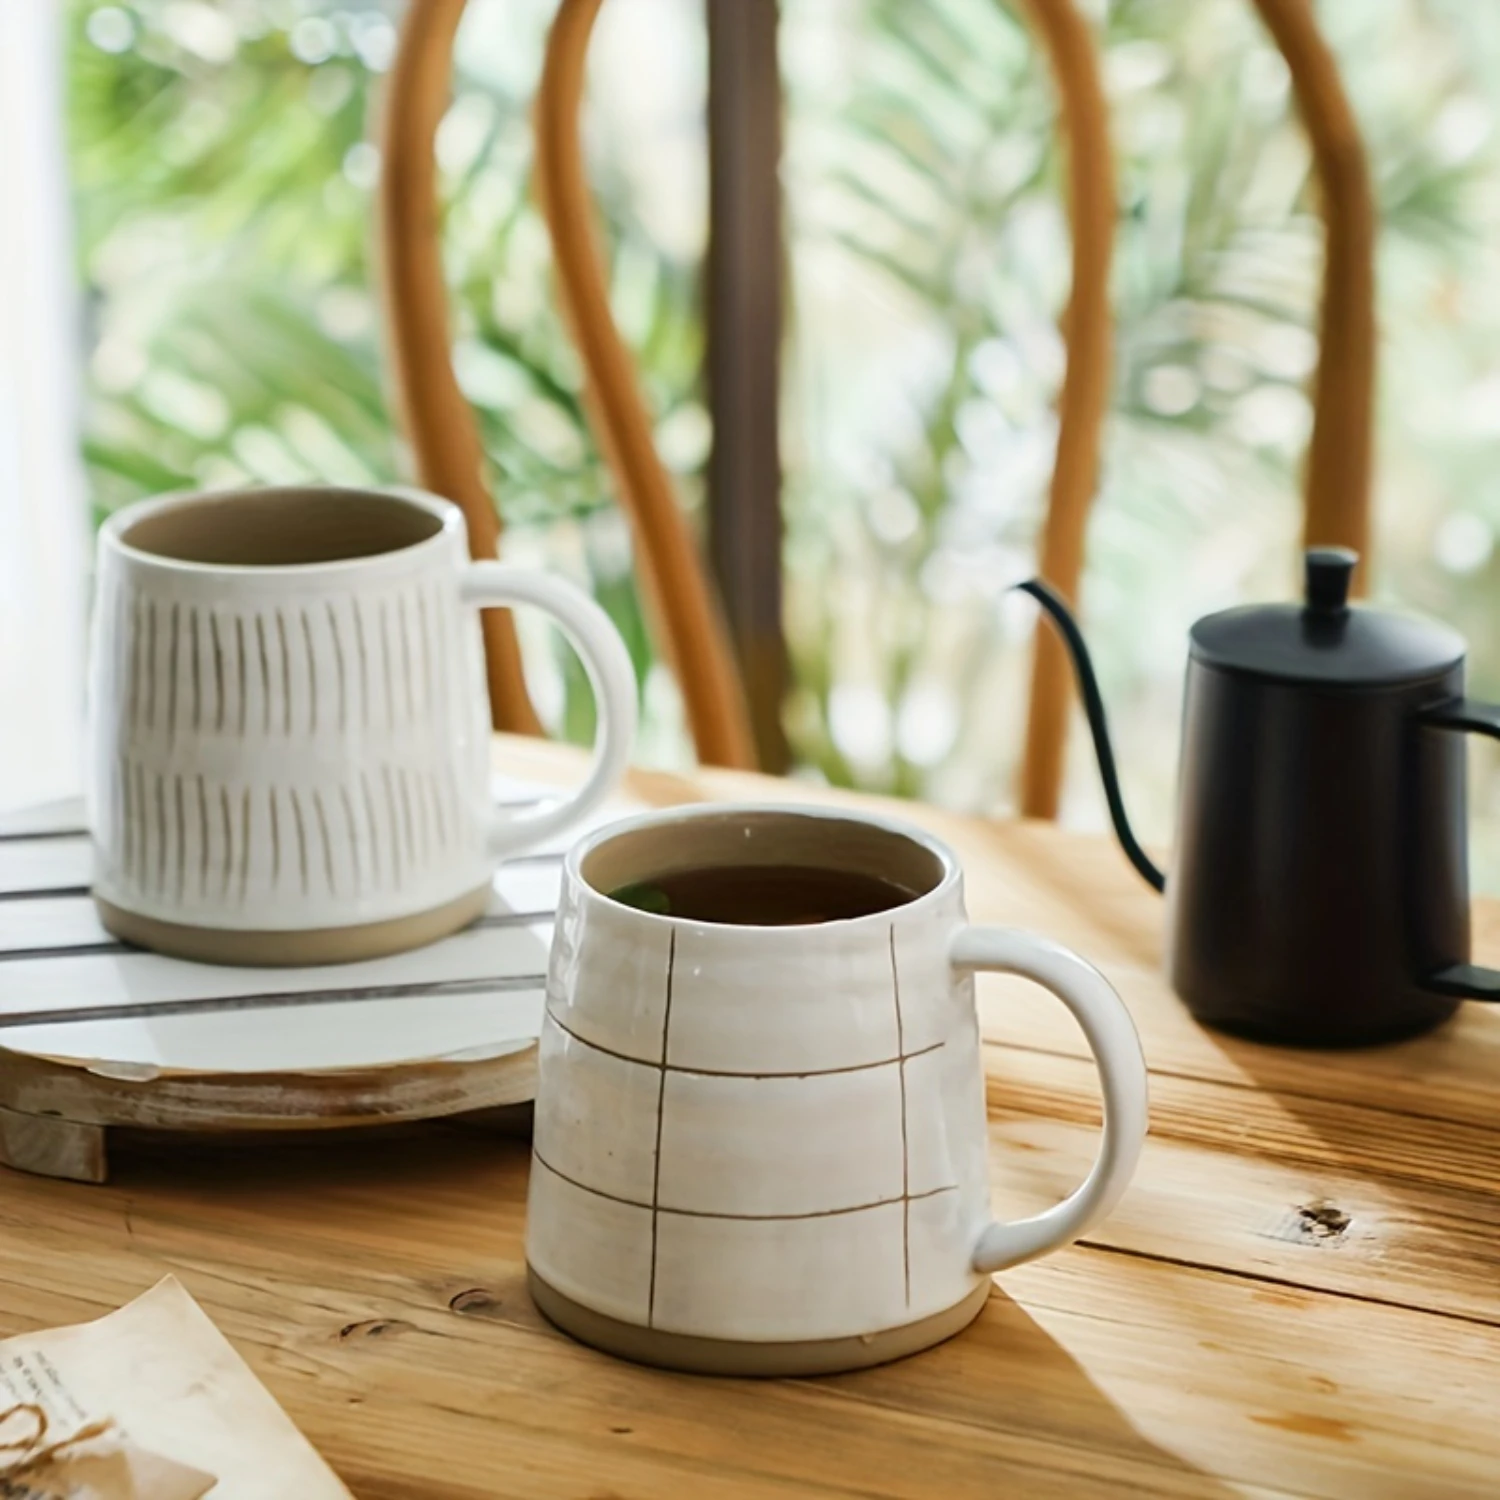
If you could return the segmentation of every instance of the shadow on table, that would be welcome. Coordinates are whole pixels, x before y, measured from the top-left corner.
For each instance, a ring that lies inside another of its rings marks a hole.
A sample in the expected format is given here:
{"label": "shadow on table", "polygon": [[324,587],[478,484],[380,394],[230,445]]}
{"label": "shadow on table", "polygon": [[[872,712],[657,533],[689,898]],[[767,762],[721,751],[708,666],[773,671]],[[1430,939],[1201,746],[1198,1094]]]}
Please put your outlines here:
{"label": "shadow on table", "polygon": [[[1115,1500],[1124,1493],[1170,1500],[1233,1500],[1236,1491],[1141,1434],[1040,1319],[997,1287],[970,1328],[933,1350],[881,1368],[808,1382],[746,1382],[676,1377],[702,1386],[704,1420],[729,1421],[746,1444],[764,1444],[767,1457],[746,1464],[775,1489],[775,1471],[788,1464],[816,1493],[825,1486],[840,1493],[1065,1496],[1070,1500]],[[524,1142],[461,1127],[430,1125],[258,1141],[137,1135],[121,1142],[113,1186],[82,1191],[120,1196],[129,1206],[136,1249],[172,1262],[190,1242],[195,1264],[231,1264],[250,1252],[261,1269],[293,1264],[326,1238],[325,1255],[338,1253],[342,1225],[370,1235],[383,1205],[395,1211],[383,1245],[395,1283],[427,1287],[433,1256],[456,1271],[471,1261],[518,1288],[527,1149]],[[441,1204],[445,1245],[437,1251],[416,1204]],[[542,1332],[538,1316],[518,1305],[504,1316]],[[789,1444],[794,1439],[818,1445],[805,1464]],[[788,1403],[789,1393],[805,1389],[812,1404]]]}
{"label": "shadow on table", "polygon": [[1072,1500],[1139,1495],[1171,1500],[1232,1500],[1240,1492],[1144,1436],[1063,1345],[1035,1317],[996,1285],[982,1313],[970,1328],[937,1349],[885,1367],[817,1382],[852,1398],[930,1421],[925,1447],[913,1431],[919,1461],[929,1466],[931,1494],[978,1491],[982,1480],[991,1478],[995,1495],[1064,1495]]}
{"label": "shadow on table", "polygon": [[162,1203],[275,1214],[292,1205],[301,1217],[337,1212],[345,1202],[402,1201],[428,1190],[481,1203],[501,1189],[524,1199],[532,1107],[529,1103],[426,1121],[332,1129],[221,1133],[123,1129],[112,1132],[109,1186],[92,1191],[150,1192]]}

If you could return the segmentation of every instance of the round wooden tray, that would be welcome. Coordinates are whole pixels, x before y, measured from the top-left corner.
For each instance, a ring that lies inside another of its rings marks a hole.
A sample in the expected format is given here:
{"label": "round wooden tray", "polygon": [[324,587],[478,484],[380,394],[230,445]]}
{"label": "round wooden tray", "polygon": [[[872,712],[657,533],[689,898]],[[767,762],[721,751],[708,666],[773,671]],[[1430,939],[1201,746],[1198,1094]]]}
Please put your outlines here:
{"label": "round wooden tray", "polygon": [[533,1045],[508,1055],[474,1063],[425,1063],[320,1073],[197,1074],[166,1071],[147,1080],[113,1079],[76,1060],[46,1058],[0,1048],[0,1161],[16,1169],[79,1181],[104,1182],[108,1174],[108,1140],[111,1130],[137,1128],[198,1132],[319,1130],[378,1125],[459,1115],[511,1132],[528,1129],[535,1076]]}
{"label": "round wooden tray", "polygon": [[[89,848],[78,806],[60,803],[0,819],[0,1017],[63,1009],[106,1013],[103,1018],[0,1029],[0,1162],[31,1172],[98,1183],[107,1177],[110,1131],[287,1132],[375,1126],[462,1115],[508,1130],[526,1127],[535,1086],[535,1047],[544,1001],[545,970],[562,857],[557,847],[521,857],[501,869],[490,909],[475,925],[430,947],[372,962],[304,969],[237,969],[185,963],[128,948],[100,928],[87,889]],[[109,1008],[145,1003],[177,1008],[171,1015],[109,1017]],[[507,788],[508,800],[531,800],[538,787]],[[621,801],[593,821],[607,822],[631,807]]]}

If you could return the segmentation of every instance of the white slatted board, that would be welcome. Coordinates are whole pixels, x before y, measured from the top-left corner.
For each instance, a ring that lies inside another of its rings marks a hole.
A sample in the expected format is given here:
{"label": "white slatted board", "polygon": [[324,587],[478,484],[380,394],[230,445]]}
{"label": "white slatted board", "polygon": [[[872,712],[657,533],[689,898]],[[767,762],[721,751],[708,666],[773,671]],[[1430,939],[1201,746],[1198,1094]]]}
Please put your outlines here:
{"label": "white slatted board", "polygon": [[[61,803],[0,817],[0,1013],[10,1015],[152,1001],[193,1002],[220,996],[244,1003],[232,1011],[17,1027],[0,1030],[0,1047],[13,1051],[89,1062],[92,1073],[127,1078],[166,1069],[210,1073],[301,1073],[445,1060],[468,1062],[522,1050],[536,1041],[542,1014],[544,979],[564,849],[578,835],[637,809],[638,805],[619,798],[572,833],[508,862],[499,870],[488,914],[463,932],[425,948],[379,960],[302,969],[234,968],[189,963],[127,948],[102,930],[88,894],[89,848],[80,804]],[[495,787],[499,800],[519,805],[552,793],[537,784],[501,779]]]}

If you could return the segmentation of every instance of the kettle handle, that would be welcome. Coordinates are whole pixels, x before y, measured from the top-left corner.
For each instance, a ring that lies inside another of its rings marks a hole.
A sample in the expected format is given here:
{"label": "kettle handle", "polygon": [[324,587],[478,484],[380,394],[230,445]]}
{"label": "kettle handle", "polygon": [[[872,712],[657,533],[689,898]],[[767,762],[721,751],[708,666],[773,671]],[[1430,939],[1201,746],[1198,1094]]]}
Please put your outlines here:
{"label": "kettle handle", "polygon": [[[1427,727],[1465,733],[1477,733],[1500,739],[1500,706],[1464,698],[1449,700],[1418,713],[1418,721]],[[1471,1000],[1500,1001],[1500,971],[1471,963],[1459,963],[1435,971],[1426,976],[1425,987],[1438,994]]]}

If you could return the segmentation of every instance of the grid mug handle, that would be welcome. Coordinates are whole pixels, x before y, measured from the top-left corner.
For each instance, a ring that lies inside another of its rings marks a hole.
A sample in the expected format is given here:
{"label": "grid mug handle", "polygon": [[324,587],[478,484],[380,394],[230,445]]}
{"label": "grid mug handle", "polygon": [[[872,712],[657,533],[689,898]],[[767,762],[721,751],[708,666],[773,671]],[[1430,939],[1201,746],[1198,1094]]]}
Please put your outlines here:
{"label": "grid mug handle", "polygon": [[487,845],[496,858],[554,835],[576,824],[603,801],[624,773],[635,737],[637,722],[637,693],[635,672],[625,644],[602,608],[577,586],[547,574],[491,561],[470,563],[460,578],[460,598],[476,608],[534,605],[550,615],[576,651],[588,675],[597,707],[597,728],[591,768],[586,780],[570,797],[519,811],[496,809],[491,816]]}
{"label": "grid mug handle", "polygon": [[1138,1035],[1124,1002],[1100,972],[1071,951],[1034,935],[1005,928],[977,926],[960,929],[950,942],[949,961],[957,971],[1013,974],[1037,982],[1061,1000],[1080,1023],[1099,1070],[1104,1102],[1103,1130],[1097,1158],[1085,1181],[1062,1202],[1034,1216],[1010,1222],[992,1221],[981,1233],[972,1257],[973,1270],[985,1275],[1034,1259],[1078,1238],[1113,1209],[1133,1176],[1148,1127],[1148,1075]]}

